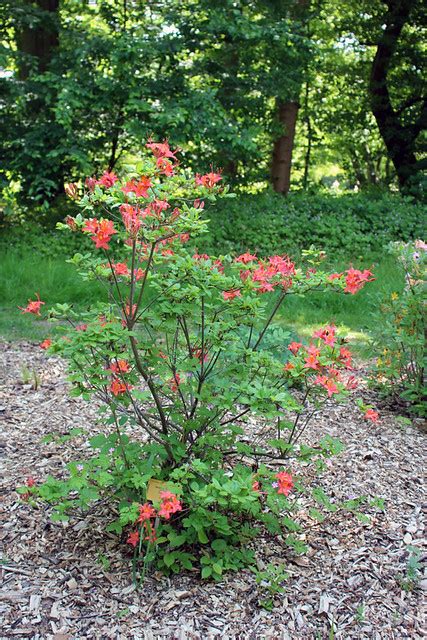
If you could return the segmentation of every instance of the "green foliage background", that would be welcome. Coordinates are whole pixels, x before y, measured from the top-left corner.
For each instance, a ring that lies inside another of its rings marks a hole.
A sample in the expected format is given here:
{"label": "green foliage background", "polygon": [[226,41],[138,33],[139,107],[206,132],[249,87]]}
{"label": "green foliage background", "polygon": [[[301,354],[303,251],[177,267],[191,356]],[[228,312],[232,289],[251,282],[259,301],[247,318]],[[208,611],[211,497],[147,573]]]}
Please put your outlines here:
{"label": "green foliage background", "polygon": [[[295,0],[179,0],[136,2],[129,0],[99,0],[92,2],[59,0],[57,12],[47,12],[41,0],[4,0],[0,10],[0,88],[3,96],[0,129],[2,144],[1,185],[3,189],[3,218],[14,217],[18,203],[26,216],[35,209],[50,218],[52,204],[63,192],[63,184],[113,167],[118,170],[134,162],[149,135],[182,147],[182,161],[203,172],[212,164],[223,169],[227,182],[260,190],[271,180],[269,174],[274,141],[284,132],[277,115],[278,104],[292,100],[300,105],[293,157],[292,190],[339,181],[341,188],[396,187],[395,173],[371,111],[368,92],[370,69],[388,6],[380,0],[357,2],[325,0],[302,2]],[[393,106],[406,127],[415,122],[423,108],[424,20],[421,0],[410,0],[412,8],[391,63],[388,82]],[[29,54],[22,42],[40,29],[57,40],[43,59]],[[425,155],[425,139],[421,130],[416,147],[421,160]]]}

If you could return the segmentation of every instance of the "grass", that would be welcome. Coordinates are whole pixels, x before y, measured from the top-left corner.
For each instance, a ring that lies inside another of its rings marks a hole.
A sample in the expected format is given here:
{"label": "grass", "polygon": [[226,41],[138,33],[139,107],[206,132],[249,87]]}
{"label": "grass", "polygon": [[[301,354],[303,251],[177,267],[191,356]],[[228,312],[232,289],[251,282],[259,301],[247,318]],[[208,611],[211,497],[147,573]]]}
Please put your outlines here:
{"label": "grass", "polygon": [[[280,321],[283,326],[290,326],[298,335],[307,336],[320,326],[332,322],[354,341],[361,352],[368,341],[370,332],[378,321],[376,315],[381,299],[395,291],[400,292],[404,285],[404,276],[392,256],[387,256],[364,261],[367,266],[373,265],[373,269],[376,279],[355,295],[342,295],[334,293],[313,293],[303,297],[291,295],[285,303],[280,316]],[[341,271],[349,265],[341,261],[330,265],[333,270]]]}
{"label": "grass", "polygon": [[0,337],[9,340],[27,339],[36,341],[44,339],[47,335],[52,333],[52,327],[45,321],[34,321],[34,317],[19,312],[18,306],[25,306],[29,298],[34,299],[36,291],[49,306],[63,302],[73,303],[76,308],[86,306],[95,301],[106,298],[102,286],[92,282],[86,282],[76,275],[75,268],[64,260],[44,258],[34,255],[25,256],[17,251],[12,251],[0,256]]}
{"label": "grass", "polygon": [[[9,340],[27,339],[39,341],[54,333],[49,323],[42,321],[35,322],[33,317],[19,312],[17,306],[25,306],[29,298],[33,298],[36,291],[41,297],[50,306],[58,302],[74,303],[75,308],[84,307],[95,301],[105,298],[105,292],[101,285],[93,282],[86,282],[77,276],[74,267],[61,259],[44,258],[37,255],[24,256],[17,250],[13,250],[0,257],[0,337]],[[363,261],[365,266],[373,265],[376,281],[367,285],[364,290],[353,296],[349,295],[345,296],[333,293],[311,294],[304,297],[290,296],[286,301],[278,319],[281,325],[291,328],[294,332],[302,336],[309,334],[321,325],[333,322],[345,333],[351,337],[361,350],[367,342],[369,334],[376,321],[374,314],[382,297],[403,289],[403,278],[394,260],[389,256],[370,256]],[[345,262],[330,263],[331,270],[341,270],[347,266]]]}

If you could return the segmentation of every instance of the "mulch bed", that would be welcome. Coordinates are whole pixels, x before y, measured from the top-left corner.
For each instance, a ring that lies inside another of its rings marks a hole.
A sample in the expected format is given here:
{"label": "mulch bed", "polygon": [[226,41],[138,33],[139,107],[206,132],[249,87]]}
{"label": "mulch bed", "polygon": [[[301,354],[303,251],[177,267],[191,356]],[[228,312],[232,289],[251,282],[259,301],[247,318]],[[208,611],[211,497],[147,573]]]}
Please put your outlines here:
{"label": "mulch bed", "polygon": [[[74,426],[98,430],[96,408],[77,398],[69,398],[63,363],[58,358],[49,358],[36,346],[29,343],[0,344],[0,452],[2,459],[1,492],[3,505],[1,538],[4,555],[0,567],[0,638],[69,639],[92,638],[143,638],[204,639],[208,638],[275,639],[416,639],[426,637],[423,629],[422,598],[427,588],[427,579],[422,577],[411,591],[404,590],[410,544],[427,556],[422,506],[425,432],[419,419],[404,425],[397,415],[384,408],[380,425],[366,424],[359,411],[349,406],[330,406],[310,425],[305,438],[313,442],[326,433],[339,437],[346,447],[317,482],[338,501],[363,494],[385,498],[386,511],[373,513],[370,523],[362,523],[351,514],[340,512],[306,531],[307,555],[299,558],[278,541],[261,543],[257,549],[259,567],[281,560],[291,574],[271,613],[259,606],[260,595],[250,570],[228,575],[221,584],[203,582],[191,574],[166,578],[157,575],[148,578],[139,592],[135,590],[131,577],[129,548],[115,536],[104,532],[110,516],[106,505],[100,505],[87,516],[74,518],[67,523],[51,523],[48,508],[33,509],[19,500],[15,490],[29,475],[41,480],[49,474],[60,475],[68,461],[89,454],[84,438],[43,443],[41,438],[50,433],[66,435]],[[28,380],[28,371],[36,371],[40,384],[36,390]],[[369,391],[361,390],[364,399],[376,402]]]}

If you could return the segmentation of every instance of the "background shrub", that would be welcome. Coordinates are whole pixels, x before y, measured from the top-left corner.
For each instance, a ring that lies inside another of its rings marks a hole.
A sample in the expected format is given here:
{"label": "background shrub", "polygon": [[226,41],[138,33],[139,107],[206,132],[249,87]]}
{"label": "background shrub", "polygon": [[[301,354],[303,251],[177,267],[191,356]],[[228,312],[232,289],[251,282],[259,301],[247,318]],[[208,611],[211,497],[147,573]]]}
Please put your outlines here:
{"label": "background shrub", "polygon": [[393,240],[407,240],[423,236],[423,215],[425,218],[425,207],[399,195],[381,193],[340,195],[295,193],[286,197],[270,192],[254,195],[242,195],[226,205],[220,201],[209,213],[210,223],[210,237],[201,239],[202,248],[214,253],[235,252],[239,253],[249,249],[263,255],[270,253],[287,251],[293,254],[314,244],[331,254],[345,254],[352,257],[368,251],[376,252]]}
{"label": "background shrub", "polygon": [[[260,256],[276,252],[288,252],[293,256],[313,244],[332,255],[346,255],[346,259],[356,257],[367,252],[379,252],[391,241],[406,241],[424,236],[426,208],[410,199],[394,194],[379,193],[342,195],[295,193],[286,197],[267,191],[259,194],[241,194],[233,200],[219,201],[206,214],[210,220],[209,234],[197,239],[199,249],[213,254],[240,253],[249,249],[257,252]],[[0,252],[25,246],[43,257],[60,258],[88,246],[83,237],[72,234],[66,237],[54,229],[33,222],[24,226],[17,224],[4,229],[0,239]],[[63,217],[71,212],[69,203]]]}

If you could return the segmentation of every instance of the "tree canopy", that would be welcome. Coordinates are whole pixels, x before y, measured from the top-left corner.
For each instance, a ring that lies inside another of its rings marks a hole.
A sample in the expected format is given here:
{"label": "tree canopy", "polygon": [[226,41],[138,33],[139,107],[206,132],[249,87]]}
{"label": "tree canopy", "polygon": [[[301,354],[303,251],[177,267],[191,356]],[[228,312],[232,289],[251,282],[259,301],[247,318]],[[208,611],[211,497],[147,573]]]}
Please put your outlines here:
{"label": "tree canopy", "polygon": [[6,0],[1,7],[1,120],[2,154],[1,181],[6,200],[12,197],[33,206],[50,203],[63,192],[64,183],[132,162],[147,138],[169,139],[172,145],[181,147],[186,163],[202,171],[212,162],[235,184],[256,190],[270,183],[278,193],[330,182],[337,177],[344,186],[363,188],[368,185],[394,187],[419,196],[425,159],[425,82],[423,77],[425,16],[421,0],[364,0],[358,2],[331,0],[149,0]]}

